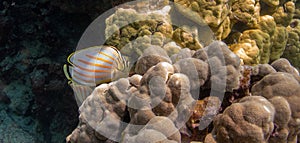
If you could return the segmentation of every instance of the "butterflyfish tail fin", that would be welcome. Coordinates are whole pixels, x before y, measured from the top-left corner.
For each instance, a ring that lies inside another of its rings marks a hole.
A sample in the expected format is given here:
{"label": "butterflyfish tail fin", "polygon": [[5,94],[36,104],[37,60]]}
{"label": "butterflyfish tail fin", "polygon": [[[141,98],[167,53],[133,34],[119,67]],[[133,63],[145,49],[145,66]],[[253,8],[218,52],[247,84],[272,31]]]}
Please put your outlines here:
{"label": "butterflyfish tail fin", "polygon": [[93,89],[91,87],[83,85],[80,85],[75,83],[71,83],[70,85],[74,92],[76,102],[77,102],[78,107],[80,107],[85,99],[93,92]]}

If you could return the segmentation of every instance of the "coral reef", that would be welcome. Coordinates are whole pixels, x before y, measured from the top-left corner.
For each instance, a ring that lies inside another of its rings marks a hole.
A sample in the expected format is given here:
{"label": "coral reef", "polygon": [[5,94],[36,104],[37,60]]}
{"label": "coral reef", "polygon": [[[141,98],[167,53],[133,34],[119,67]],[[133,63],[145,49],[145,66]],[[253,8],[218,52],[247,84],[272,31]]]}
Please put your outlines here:
{"label": "coral reef", "polygon": [[[297,34],[295,35],[298,23],[297,21],[299,2],[295,1],[277,1],[266,0],[256,1],[252,0],[216,1],[177,0],[176,0],[175,1],[177,10],[183,14],[186,17],[200,24],[207,23],[214,33],[216,40],[224,40],[229,46],[231,50],[241,58],[242,64],[249,65],[263,64],[272,62],[283,56],[284,57],[291,60],[293,65],[298,68],[296,57],[298,52],[293,52],[300,48],[298,46]],[[189,12],[191,11],[196,13]]]}
{"label": "coral reef", "polygon": [[[296,142],[299,131],[298,117],[300,81],[299,72],[285,59],[279,59],[270,64],[259,64],[255,66],[241,65],[238,56],[232,53],[223,42],[215,41],[206,47],[198,50],[182,49],[176,54],[169,57],[166,52],[158,52],[160,47],[151,47],[145,50],[147,55],[138,59],[135,72],[131,77],[120,79],[114,82],[98,86],[92,94],[87,99],[80,108],[80,122],[77,128],[67,137],[67,142],[174,142],[181,142],[202,141],[206,143],[219,142],[247,142],[251,143],[258,142]],[[207,90],[218,91],[213,95],[207,94]],[[156,60],[156,56],[163,57],[169,60]],[[154,53],[153,48],[158,49]],[[147,61],[152,61],[148,65]]]}
{"label": "coral reef", "polygon": [[[128,78],[124,78],[108,84],[102,84],[95,89],[91,96],[88,97],[80,108],[80,122],[78,126],[67,139],[67,142],[98,142],[110,139],[120,142],[138,142],[147,139],[148,142],[159,142],[157,141],[167,142],[171,141],[180,142],[181,138],[179,131],[182,127],[194,128],[197,127],[190,122],[200,121],[201,125],[199,127],[204,128],[212,121],[214,116],[218,113],[221,104],[219,94],[208,98],[204,97],[210,95],[200,94],[200,86],[208,90],[212,89],[220,92],[231,91],[238,88],[239,84],[239,58],[231,52],[223,42],[217,41],[204,48],[197,51],[191,52],[191,50],[183,49],[177,54],[173,55],[178,58],[174,61],[165,62],[164,60],[155,60],[159,57],[169,58],[166,53],[152,52],[154,48],[158,52],[160,47],[151,47],[145,50],[146,55],[138,59],[134,75]],[[202,99],[205,98],[205,106],[207,109],[203,114],[194,116],[194,120],[189,118],[191,114],[197,114],[194,109],[195,103],[198,99]],[[202,59],[201,53],[207,55],[207,59]],[[219,71],[220,69],[228,71],[224,73]],[[209,63],[216,64],[209,68]],[[220,83],[220,81],[224,81],[227,85]],[[186,125],[187,120],[191,121]],[[152,61],[147,63],[143,61]],[[218,53],[218,50],[223,52]],[[204,118],[197,118],[200,116]]]}
{"label": "coral reef", "polygon": [[[297,135],[299,131],[299,125],[296,120],[300,119],[298,116],[299,106],[295,104],[298,103],[300,98],[299,92],[300,88],[299,79],[299,72],[293,67],[290,64],[286,59],[278,59],[270,65],[266,64],[258,65],[252,68],[251,83],[251,95],[243,98],[234,100],[238,103],[234,103],[225,109],[223,113],[218,115],[214,120],[214,127],[212,133],[206,136],[205,142],[266,142],[273,143],[278,142],[282,143],[287,142],[297,142]],[[246,138],[248,140],[242,140]]]}
{"label": "coral reef", "polygon": [[[265,142],[272,143],[299,142],[299,87],[300,79],[299,75],[300,63],[299,56],[300,42],[300,0],[208,0],[175,0],[176,8],[171,10],[167,7],[171,2],[167,0],[140,1],[137,5],[118,5],[130,0],[71,1],[67,0],[41,0],[35,1],[5,0],[0,3],[0,143],[64,142],[67,135],[67,142],[113,142],[116,138],[120,142],[186,142],[199,141],[208,143],[221,142]],[[107,27],[103,36],[107,39],[105,44],[115,46],[125,55],[137,61],[132,66],[129,77],[98,86],[93,93],[79,109],[80,114],[79,119],[75,100],[64,76],[61,68],[68,54],[73,52],[79,38],[90,22],[102,13],[114,6],[118,6],[116,10],[104,23]],[[191,26],[174,25],[171,13],[175,11],[181,12],[180,21],[190,20],[201,26],[209,25],[214,34],[214,40],[223,40],[226,44],[219,42],[205,43],[199,39],[209,37],[205,32]],[[77,128],[71,133],[77,124]]]}

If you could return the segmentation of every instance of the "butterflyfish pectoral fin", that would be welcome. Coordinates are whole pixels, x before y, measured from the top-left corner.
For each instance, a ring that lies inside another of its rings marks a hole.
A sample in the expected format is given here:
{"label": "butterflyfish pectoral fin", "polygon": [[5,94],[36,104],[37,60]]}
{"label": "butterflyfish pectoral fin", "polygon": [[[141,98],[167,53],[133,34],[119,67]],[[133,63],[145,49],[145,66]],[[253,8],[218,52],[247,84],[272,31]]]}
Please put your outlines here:
{"label": "butterflyfish pectoral fin", "polygon": [[70,85],[74,92],[76,102],[77,102],[78,107],[80,107],[85,99],[93,92],[93,89],[91,87],[83,85],[80,85],[75,83],[71,83]]}

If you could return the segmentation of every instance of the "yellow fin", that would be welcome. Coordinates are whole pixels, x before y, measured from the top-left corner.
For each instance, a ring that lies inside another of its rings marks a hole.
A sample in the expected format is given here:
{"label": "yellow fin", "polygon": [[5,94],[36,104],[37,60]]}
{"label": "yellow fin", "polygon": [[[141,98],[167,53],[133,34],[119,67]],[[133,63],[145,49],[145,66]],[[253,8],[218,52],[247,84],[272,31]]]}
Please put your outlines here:
{"label": "yellow fin", "polygon": [[68,71],[68,65],[64,64],[63,69],[64,73],[66,77],[69,81],[72,81],[72,79],[69,74]]}

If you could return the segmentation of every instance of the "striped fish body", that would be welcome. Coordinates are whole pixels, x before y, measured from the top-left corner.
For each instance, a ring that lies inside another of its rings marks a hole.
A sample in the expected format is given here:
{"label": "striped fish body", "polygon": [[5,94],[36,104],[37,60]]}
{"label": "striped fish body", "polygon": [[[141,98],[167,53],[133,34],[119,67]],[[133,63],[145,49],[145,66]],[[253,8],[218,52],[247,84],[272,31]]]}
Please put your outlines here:
{"label": "striped fish body", "polygon": [[118,71],[125,71],[127,66],[126,61],[124,58],[116,48],[109,46],[96,46],[77,51],[69,55],[68,59],[69,66],[65,65],[64,68],[64,72],[66,76],[70,81],[69,83],[73,90],[75,94],[75,98],[79,106],[88,96],[89,96],[94,88],[98,85],[102,83],[106,83],[112,81]]}
{"label": "striped fish body", "polygon": [[69,67],[69,72],[71,76],[73,82],[83,85],[91,86],[95,86],[99,84],[109,82],[112,80],[113,72],[117,70],[121,71],[124,70],[125,66],[125,61],[118,50],[116,48],[108,46],[94,46],[96,47],[92,47],[77,51],[73,53],[68,57],[68,61],[72,66]]}

